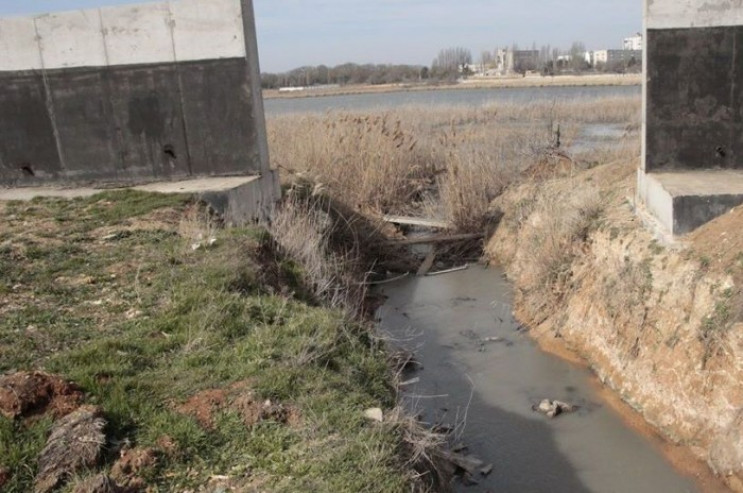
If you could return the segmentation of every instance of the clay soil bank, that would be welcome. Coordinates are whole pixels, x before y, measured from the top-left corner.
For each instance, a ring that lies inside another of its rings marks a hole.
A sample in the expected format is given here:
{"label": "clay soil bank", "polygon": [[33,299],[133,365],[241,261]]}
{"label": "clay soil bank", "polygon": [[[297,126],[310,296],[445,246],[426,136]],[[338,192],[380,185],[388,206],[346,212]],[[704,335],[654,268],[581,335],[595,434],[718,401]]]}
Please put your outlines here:
{"label": "clay soil bank", "polygon": [[676,466],[695,476],[705,491],[721,490],[720,478],[731,490],[742,491],[743,453],[743,389],[741,305],[741,281],[743,277],[743,239],[739,233],[743,222],[743,208],[737,209],[671,245],[659,241],[636,216],[633,205],[636,162],[631,160],[597,167],[581,172],[549,177],[513,188],[491,205],[505,216],[486,248],[491,262],[502,265],[515,285],[517,314],[544,348],[572,359],[577,355],[596,372],[598,379],[621,399],[608,399],[640,432],[658,434],[670,442],[664,449]]}

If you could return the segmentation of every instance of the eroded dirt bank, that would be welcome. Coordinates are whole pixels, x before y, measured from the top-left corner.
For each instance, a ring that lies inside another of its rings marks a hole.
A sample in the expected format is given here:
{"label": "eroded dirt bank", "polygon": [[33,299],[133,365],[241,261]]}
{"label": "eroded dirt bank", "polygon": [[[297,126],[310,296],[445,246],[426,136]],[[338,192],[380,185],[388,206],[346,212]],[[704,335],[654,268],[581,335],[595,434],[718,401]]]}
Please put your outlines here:
{"label": "eroded dirt bank", "polygon": [[633,208],[635,161],[607,165],[576,174],[523,185],[499,197],[491,206],[505,215],[486,248],[491,262],[502,264],[515,285],[518,317],[532,328],[532,335],[545,346],[565,347],[583,357],[606,385],[610,387],[668,439],[687,448],[695,457],[704,461],[735,491],[743,491],[743,326],[741,322],[741,282],[743,278],[743,208],[739,208],[704,227],[672,248],[660,244],[635,216]]}

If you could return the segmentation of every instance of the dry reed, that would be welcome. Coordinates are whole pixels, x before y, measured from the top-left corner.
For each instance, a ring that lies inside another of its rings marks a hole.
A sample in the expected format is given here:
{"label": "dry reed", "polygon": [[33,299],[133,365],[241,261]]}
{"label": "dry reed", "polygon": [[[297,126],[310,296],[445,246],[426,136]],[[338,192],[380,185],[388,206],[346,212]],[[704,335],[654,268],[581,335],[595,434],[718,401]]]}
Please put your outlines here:
{"label": "dry reed", "polygon": [[292,114],[268,117],[269,139],[274,164],[284,170],[286,175],[302,176],[322,185],[331,196],[362,212],[377,215],[389,213],[434,216],[449,220],[461,231],[479,231],[487,221],[490,202],[514,181],[521,180],[526,169],[540,163],[554,167],[554,160],[547,159],[555,149],[555,131],[559,125],[562,149],[570,149],[570,144],[578,138],[583,125],[600,124],[620,125],[627,129],[627,137],[618,144],[597,147],[571,157],[571,166],[589,167],[611,160],[620,159],[639,151],[637,142],[640,102],[637,97],[611,97],[597,100],[583,101],[489,104],[481,107],[439,106],[432,108],[408,106],[393,110],[358,112],[330,112],[326,114]]}

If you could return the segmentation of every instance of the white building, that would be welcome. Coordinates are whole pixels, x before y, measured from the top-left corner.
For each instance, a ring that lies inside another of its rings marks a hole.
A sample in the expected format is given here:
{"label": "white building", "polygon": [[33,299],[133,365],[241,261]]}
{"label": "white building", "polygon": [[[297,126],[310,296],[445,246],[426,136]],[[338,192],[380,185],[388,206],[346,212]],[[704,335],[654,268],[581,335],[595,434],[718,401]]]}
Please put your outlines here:
{"label": "white building", "polygon": [[643,49],[643,36],[639,33],[634,34],[636,35],[623,39],[623,49],[631,51],[639,51]]}
{"label": "white building", "polygon": [[641,63],[643,54],[641,50],[598,50],[593,52],[592,51],[593,64],[596,65],[600,64],[611,65],[618,63],[628,64],[633,61],[636,63]]}

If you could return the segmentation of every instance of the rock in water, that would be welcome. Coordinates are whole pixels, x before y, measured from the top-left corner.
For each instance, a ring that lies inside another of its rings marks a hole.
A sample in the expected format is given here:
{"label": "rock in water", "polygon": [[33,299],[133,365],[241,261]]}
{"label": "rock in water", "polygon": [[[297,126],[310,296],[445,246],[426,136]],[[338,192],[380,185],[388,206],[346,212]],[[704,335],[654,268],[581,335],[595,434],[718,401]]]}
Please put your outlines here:
{"label": "rock in water", "polygon": [[572,412],[578,409],[578,406],[573,405],[557,400],[544,399],[537,405],[532,406],[532,410],[540,412],[551,418],[553,418],[563,413],[567,413]]}
{"label": "rock in water", "polygon": [[539,404],[537,410],[544,413],[547,413],[553,410],[553,406],[551,401],[547,399],[543,399]]}
{"label": "rock in water", "polygon": [[78,472],[95,467],[99,462],[106,439],[103,430],[106,424],[100,408],[93,406],[82,406],[77,410],[61,419],[55,423],[46,445],[38,457],[38,473],[35,480],[35,493],[49,493],[67,481],[73,475]]}

